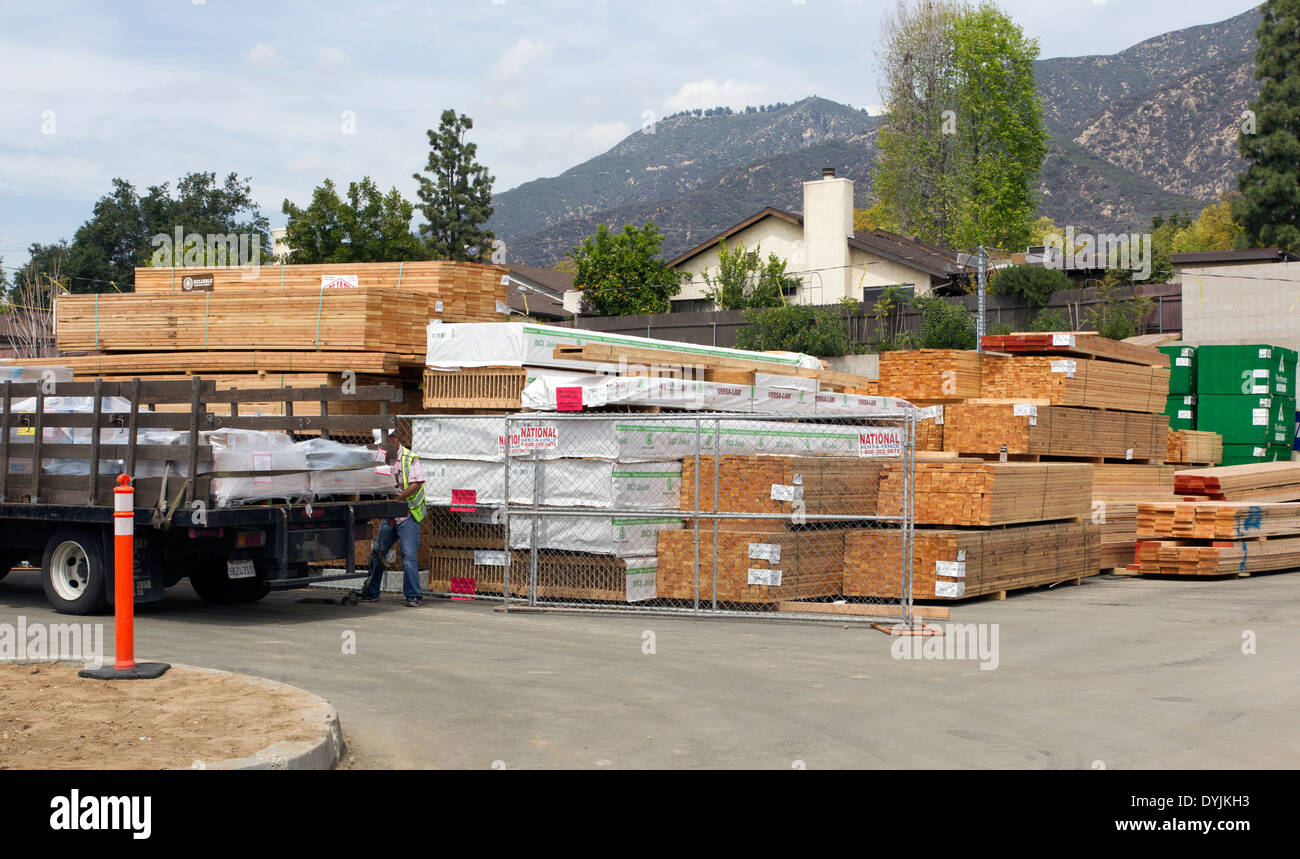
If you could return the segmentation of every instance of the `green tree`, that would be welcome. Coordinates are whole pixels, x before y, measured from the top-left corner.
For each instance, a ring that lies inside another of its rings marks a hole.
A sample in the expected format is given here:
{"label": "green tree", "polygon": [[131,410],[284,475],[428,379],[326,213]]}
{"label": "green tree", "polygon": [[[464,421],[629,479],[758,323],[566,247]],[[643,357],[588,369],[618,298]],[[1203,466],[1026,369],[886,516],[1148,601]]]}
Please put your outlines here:
{"label": "green tree", "polygon": [[574,263],[574,286],[583,292],[583,303],[587,312],[606,316],[663,313],[670,309],[670,299],[680,291],[683,273],[669,267],[659,256],[663,237],[652,221],[641,227],[626,224],[620,233],[613,233],[602,223],[596,233],[567,253]]}
{"label": "green tree", "polygon": [[1237,246],[1243,233],[1241,226],[1234,221],[1232,209],[1232,200],[1225,198],[1216,203],[1203,209],[1195,221],[1175,233],[1170,242],[1170,250],[1175,253],[1220,250],[1230,250]]}
{"label": "green tree", "polygon": [[800,352],[821,357],[832,357],[848,354],[853,348],[844,319],[832,308],[791,304],[778,307],[746,309],[744,313],[747,324],[738,331],[737,344],[738,348],[758,351],[783,351]]}
{"label": "green tree", "polygon": [[473,120],[448,108],[442,113],[439,129],[426,131],[431,148],[423,174],[412,174],[419,183],[419,208],[428,223],[420,225],[419,230],[431,258],[461,261],[475,261],[490,255],[495,235],[485,227],[492,214],[492,189],[494,180],[485,167],[476,162],[477,145],[467,141],[467,134],[473,127]]}
{"label": "green tree", "polygon": [[252,236],[246,244],[250,253],[255,245],[264,258],[269,259],[271,251],[268,220],[258,213],[258,205],[252,198],[250,182],[232,172],[219,184],[214,173],[194,172],[180,178],[173,193],[168,183],[150,187],[142,198],[127,180],[114,178],[112,191],[96,202],[90,218],[78,228],[71,241],[31,245],[31,266],[36,273],[58,272],[70,291],[80,293],[126,291],[132,288],[134,267],[154,264],[157,251],[166,250],[167,265],[174,257],[180,265],[191,242],[183,238],[181,247],[173,248],[176,231],[204,243],[204,265],[235,264],[238,260],[226,258],[209,259],[206,236]]}
{"label": "green tree", "polygon": [[1097,288],[1101,302],[1085,311],[1085,325],[1088,330],[1095,330],[1104,337],[1116,340],[1123,340],[1144,332],[1146,321],[1155,308],[1155,303],[1150,297],[1123,298],[1116,294],[1123,285],[1112,282],[1105,281]]}
{"label": "green tree", "polygon": [[1003,269],[995,271],[989,281],[989,291],[995,294],[1013,296],[1034,306],[1041,307],[1047,303],[1053,292],[1072,288],[1072,280],[1061,270],[1042,266],[1014,265]]}
{"label": "green tree", "polygon": [[1266,0],[1261,9],[1262,19],[1257,31],[1257,42],[1255,79],[1261,82],[1259,97],[1251,104],[1253,123],[1249,114],[1243,121],[1238,140],[1239,152],[1248,165],[1239,176],[1237,184],[1242,196],[1233,206],[1234,219],[1243,229],[1243,244],[1256,247],[1277,247],[1300,252],[1300,37],[1300,0]]}
{"label": "green tree", "polygon": [[785,296],[797,290],[799,279],[785,273],[787,262],[771,253],[765,263],[761,258],[759,249],[749,250],[741,242],[733,249],[728,249],[725,240],[720,241],[718,274],[711,277],[706,271],[703,276],[706,287],[704,294],[724,310],[778,306],[784,303]]}
{"label": "green tree", "polygon": [[281,210],[288,218],[285,240],[290,248],[290,263],[336,263],[401,261],[427,259],[427,252],[423,243],[410,230],[415,205],[403,198],[396,187],[383,195],[368,176],[349,184],[345,200],[340,198],[332,181],[328,179],[313,191],[311,203],[304,209],[285,199]]}
{"label": "green tree", "polygon": [[934,244],[972,248],[979,245],[1008,248],[1024,247],[1033,236],[1038,174],[1047,151],[1047,137],[1032,69],[1040,47],[1012,20],[989,2],[974,7],[947,0],[914,0],[900,4],[894,17],[886,21],[881,49],[886,113],[879,133],[875,186],[882,204],[906,232]]}

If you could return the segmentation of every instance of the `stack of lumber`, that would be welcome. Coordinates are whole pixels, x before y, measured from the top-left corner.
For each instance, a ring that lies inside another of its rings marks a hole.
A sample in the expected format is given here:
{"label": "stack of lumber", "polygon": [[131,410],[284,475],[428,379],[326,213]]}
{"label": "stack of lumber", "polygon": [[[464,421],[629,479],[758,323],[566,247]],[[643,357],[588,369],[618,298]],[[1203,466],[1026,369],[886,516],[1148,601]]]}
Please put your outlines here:
{"label": "stack of lumber", "polygon": [[1172,466],[1154,465],[1099,464],[1094,466],[1093,496],[1094,500],[1111,501],[1173,499],[1176,469]]}
{"label": "stack of lumber", "polygon": [[[916,450],[927,452],[939,452],[944,451],[946,411],[946,404],[929,401],[920,401],[912,400],[913,404],[924,409],[923,416],[914,423]],[[932,413],[925,416],[925,412]]]}
{"label": "stack of lumber", "polygon": [[1222,436],[1216,432],[1189,430],[1177,430],[1169,433],[1166,462],[1174,464],[1214,466],[1223,460],[1223,443]]}
{"label": "stack of lumber", "polygon": [[[968,459],[922,460],[917,461],[914,489],[914,520],[917,525],[988,526],[1085,518],[1090,515],[1092,502],[1092,465],[1084,463],[1005,463]],[[901,516],[904,478],[902,466],[888,464],[882,473],[879,506],[881,516]]]}
{"label": "stack of lumber", "polygon": [[1118,412],[1027,403],[996,403],[968,402],[949,405],[944,410],[943,441],[945,450],[959,454],[996,454],[1005,445],[1009,454],[1103,458],[1143,461],[1161,461],[1167,451],[1168,418],[1161,414]]}
{"label": "stack of lumber", "polygon": [[373,352],[299,351],[222,351],[97,354],[57,358],[21,359],[22,366],[67,366],[78,380],[114,375],[151,377],[180,374],[208,376],[216,374],[249,373],[338,373],[347,372],[386,375],[396,375],[399,371],[398,355],[390,353]]}
{"label": "stack of lumber", "polygon": [[1100,567],[1104,570],[1125,568],[1134,563],[1138,536],[1139,503],[1130,501],[1107,501],[1094,509],[1094,521],[1099,525],[1101,532],[1101,558]]}
{"label": "stack of lumber", "polygon": [[1155,502],[1138,504],[1138,533],[1141,538],[1223,540],[1300,535],[1300,503],[1270,503],[1256,504],[1229,502]]}
{"label": "stack of lumber", "polygon": [[1154,367],[1170,368],[1169,357],[1151,346],[1139,345],[1126,341],[1116,341],[1101,336],[1095,332],[1060,332],[1056,333],[1015,333],[1007,335],[986,335],[982,341],[984,349],[996,352],[1031,355],[1054,355],[1087,358]]}
{"label": "stack of lumber", "polygon": [[913,402],[924,401],[932,403],[956,401],[981,396],[983,356],[975,352],[956,350],[921,350],[917,351],[891,351],[880,354],[880,391],[882,395],[902,398]]}
{"label": "stack of lumber", "polygon": [[1252,573],[1300,569],[1300,535],[1264,540],[1248,540],[1233,542],[1219,542],[1209,546],[1184,544],[1162,541],[1143,541],[1138,550],[1138,566],[1142,575],[1203,576],[1248,576]]}
{"label": "stack of lumber", "polygon": [[471,409],[518,410],[522,407],[521,401],[522,393],[527,383],[527,373],[519,367],[468,368],[460,371],[447,371],[428,368],[424,369],[423,392],[423,407],[437,411]]}
{"label": "stack of lumber", "polygon": [[423,354],[429,317],[429,297],[417,292],[372,288],[320,290],[315,294],[288,291],[278,292],[230,290],[199,295],[81,295],[60,297],[56,306],[57,344],[61,351],[153,352],[162,350],[227,351],[250,347],[267,350],[320,350]]}
{"label": "stack of lumber", "polygon": [[[748,530],[744,520],[719,523],[714,567],[714,530],[711,523],[700,522],[698,538],[698,593],[701,604],[714,600],[714,579],[716,571],[716,599],[721,603],[765,604],[838,595],[843,587],[846,530],[818,530],[782,531]],[[657,586],[659,598],[693,600],[696,584],[696,548],[694,528],[659,533]],[[902,544],[897,530],[890,534],[894,544]]]}
{"label": "stack of lumber", "polygon": [[1240,465],[1178,471],[1175,478],[1175,494],[1181,496],[1202,496],[1210,500],[1248,500],[1260,502],[1280,502],[1300,500],[1300,463],[1278,462]]}
{"label": "stack of lumber", "polygon": [[[914,535],[912,569],[913,595],[914,599],[959,599],[1023,588],[1078,580],[1097,573],[1100,567],[1101,529],[1088,521],[1025,526],[990,530],[917,530]],[[844,595],[895,599],[902,589],[900,543],[895,536],[883,532],[853,529],[846,534]]]}
{"label": "stack of lumber", "polygon": [[[497,304],[507,302],[507,288],[502,279],[509,271],[503,266],[447,261],[409,261],[405,262],[301,265],[268,265],[256,267],[219,267],[200,269],[141,267],[135,268],[135,294],[156,296],[184,294],[184,276],[198,272],[213,276],[212,292],[219,294],[228,291],[256,291],[266,295],[279,291],[313,293],[321,291],[324,282],[341,275],[354,276],[360,289],[379,287],[423,294],[430,297],[431,317],[449,322],[499,321],[503,319]],[[203,300],[203,293],[190,293],[189,297]]]}
{"label": "stack of lumber", "polygon": [[[877,512],[882,464],[868,459],[841,457],[802,457],[725,455],[720,457],[700,456],[698,466],[698,509],[731,513],[830,515],[874,516]],[[683,462],[680,498],[681,510],[696,510],[696,456],[686,456]]]}
{"label": "stack of lumber", "polygon": [[[543,550],[538,552],[536,593],[539,598],[580,601],[626,602],[653,597],[653,589],[644,597],[636,597],[637,579],[642,580],[645,587],[652,587],[654,579],[654,560],[578,554]],[[430,550],[427,585],[432,592],[503,597],[505,588],[505,552],[438,548]],[[531,560],[529,551],[511,551],[509,555],[509,588],[511,596],[524,596],[530,592]]]}
{"label": "stack of lumber", "polygon": [[982,398],[1043,401],[1051,405],[1115,410],[1159,414],[1165,409],[1170,371],[1166,368],[1088,359],[1024,356],[1006,357],[989,355],[983,362]]}

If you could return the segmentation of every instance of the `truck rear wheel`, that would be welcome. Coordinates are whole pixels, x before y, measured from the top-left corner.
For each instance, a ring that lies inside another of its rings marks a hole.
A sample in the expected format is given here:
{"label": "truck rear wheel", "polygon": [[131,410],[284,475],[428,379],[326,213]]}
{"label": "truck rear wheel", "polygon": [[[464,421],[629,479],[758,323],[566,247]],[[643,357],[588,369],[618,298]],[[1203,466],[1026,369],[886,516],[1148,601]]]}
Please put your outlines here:
{"label": "truck rear wheel", "polygon": [[199,597],[206,602],[219,605],[227,605],[250,601],[263,585],[260,577],[237,579],[230,579],[227,570],[227,562],[225,558],[206,558],[197,562],[195,570],[189,575],[191,585]]}
{"label": "truck rear wheel", "polygon": [[99,535],[90,530],[78,529],[62,529],[54,534],[48,542],[42,560],[42,584],[47,599],[58,612],[83,615],[101,611],[107,606],[107,570],[103,557]]}

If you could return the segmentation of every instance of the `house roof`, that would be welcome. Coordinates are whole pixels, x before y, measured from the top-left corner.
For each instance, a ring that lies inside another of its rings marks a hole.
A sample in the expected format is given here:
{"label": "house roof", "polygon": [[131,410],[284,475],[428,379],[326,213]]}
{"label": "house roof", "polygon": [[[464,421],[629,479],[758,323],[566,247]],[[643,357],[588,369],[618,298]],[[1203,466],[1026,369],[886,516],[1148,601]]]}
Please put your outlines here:
{"label": "house roof", "polygon": [[668,267],[676,267],[705,252],[720,242],[769,217],[776,217],[794,225],[801,226],[803,222],[801,217],[772,207],[768,207],[724,231],[667,263]]}
{"label": "house roof", "polygon": [[546,291],[556,298],[561,298],[565,292],[573,289],[573,274],[552,269],[522,265],[510,264],[508,270],[511,277],[517,280],[523,281],[532,286]]}
{"label": "house roof", "polygon": [[1256,248],[1254,249],[1176,253],[1170,254],[1171,265],[1231,264],[1236,263],[1300,261],[1300,257],[1282,249],[1274,248]]}
{"label": "house roof", "polygon": [[[852,237],[845,237],[849,245],[882,258],[905,264],[931,276],[947,279],[964,272],[966,268],[959,263],[955,252],[881,229],[867,231],[856,231]],[[676,267],[709,250],[722,241],[765,219],[774,217],[800,227],[804,226],[802,217],[776,208],[768,207],[672,260],[667,265]]]}

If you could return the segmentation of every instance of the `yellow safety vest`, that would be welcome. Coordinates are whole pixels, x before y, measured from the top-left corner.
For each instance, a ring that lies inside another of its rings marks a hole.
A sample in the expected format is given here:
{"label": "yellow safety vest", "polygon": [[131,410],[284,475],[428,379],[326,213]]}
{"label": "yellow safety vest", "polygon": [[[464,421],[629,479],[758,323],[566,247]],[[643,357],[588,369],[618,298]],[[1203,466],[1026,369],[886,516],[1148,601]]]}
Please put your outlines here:
{"label": "yellow safety vest", "polygon": [[[411,515],[417,523],[421,523],[426,515],[425,502],[425,490],[422,483],[420,489],[407,500]],[[415,458],[413,453],[403,446],[399,451],[400,463],[401,488],[404,492],[410,485],[409,477],[410,467]]]}

